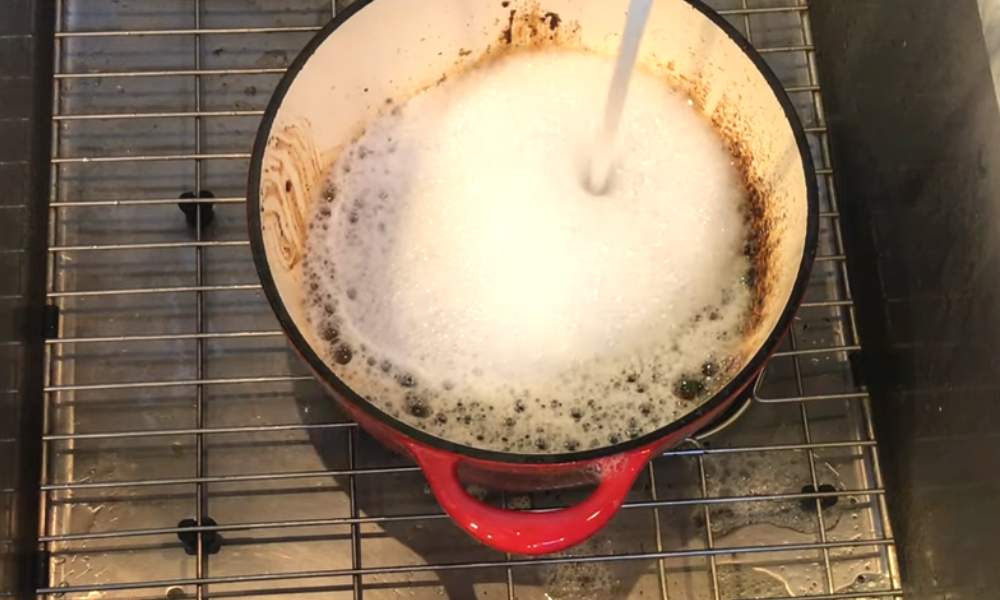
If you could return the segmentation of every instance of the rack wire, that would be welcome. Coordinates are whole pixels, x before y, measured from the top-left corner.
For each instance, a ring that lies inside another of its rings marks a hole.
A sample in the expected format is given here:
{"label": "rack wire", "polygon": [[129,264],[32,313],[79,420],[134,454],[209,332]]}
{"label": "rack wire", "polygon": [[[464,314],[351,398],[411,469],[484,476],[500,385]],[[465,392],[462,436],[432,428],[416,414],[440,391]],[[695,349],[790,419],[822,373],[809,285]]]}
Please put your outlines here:
{"label": "rack wire", "polygon": [[[815,157],[822,199],[820,256],[804,303],[788,337],[755,387],[751,408],[723,432],[666,452],[652,462],[612,524],[592,541],[565,554],[527,560],[477,547],[447,520],[430,496],[416,466],[383,450],[336,412],[288,348],[263,298],[251,264],[243,216],[247,151],[270,91],[299,47],[348,1],[288,0],[273,6],[254,0],[56,0],[53,142],[47,295],[54,316],[46,343],[45,420],[40,541],[48,567],[36,593],[60,598],[382,597],[636,598],[740,600],[754,598],[902,598],[867,392],[853,377],[850,357],[860,351],[806,0],[715,0],[710,2],[751,40],[776,71],[800,112]],[[502,497],[508,506],[544,510],[573,501],[574,491]]]}

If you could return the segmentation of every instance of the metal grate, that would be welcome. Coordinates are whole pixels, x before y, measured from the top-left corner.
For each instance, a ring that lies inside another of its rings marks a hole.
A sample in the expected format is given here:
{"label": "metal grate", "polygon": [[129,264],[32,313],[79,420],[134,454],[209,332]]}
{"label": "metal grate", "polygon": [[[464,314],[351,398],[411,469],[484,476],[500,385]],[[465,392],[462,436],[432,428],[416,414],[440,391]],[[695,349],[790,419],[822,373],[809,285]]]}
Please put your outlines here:
{"label": "metal grate", "polygon": [[[806,300],[785,345],[768,366],[748,410],[728,428],[656,458],[610,526],[590,542],[563,555],[532,559],[506,556],[472,543],[440,513],[415,466],[379,447],[331,407],[298,359],[289,351],[259,289],[247,247],[243,196],[249,144],[273,86],[298,49],[345,2],[324,0],[57,0],[56,65],[47,298],[59,311],[47,341],[41,543],[50,558],[38,594],[69,598],[321,597],[326,598],[640,598],[733,600],[755,598],[900,598],[901,593],[866,391],[852,376],[850,357],[860,349],[845,264],[821,98],[805,0],[715,0],[711,2],[753,41],[779,75],[802,115],[818,165],[822,201],[821,252]],[[546,508],[575,500],[574,492],[503,498],[511,507]]]}

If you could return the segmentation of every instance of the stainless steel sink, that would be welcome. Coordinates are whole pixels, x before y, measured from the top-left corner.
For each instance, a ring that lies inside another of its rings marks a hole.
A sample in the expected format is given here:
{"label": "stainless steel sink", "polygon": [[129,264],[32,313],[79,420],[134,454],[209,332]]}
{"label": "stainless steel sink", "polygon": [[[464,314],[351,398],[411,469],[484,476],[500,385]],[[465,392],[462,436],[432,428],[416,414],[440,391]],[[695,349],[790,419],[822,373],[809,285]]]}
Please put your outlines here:
{"label": "stainless steel sink", "polygon": [[[442,515],[415,466],[383,449],[335,410],[290,350],[259,289],[245,236],[244,197],[248,151],[260,116],[280,73],[314,32],[346,3],[317,0],[159,0],[57,0],[56,91],[50,221],[49,298],[60,310],[57,330],[46,343],[46,424],[41,527],[49,574],[38,593],[78,599],[228,597],[605,599],[895,598],[901,593],[866,389],[853,378],[852,365],[860,343],[854,321],[807,7],[796,0],[712,0],[763,52],[798,106],[818,163],[822,201],[821,254],[792,334],[769,365],[747,410],[723,429],[656,458],[610,526],[590,542],[563,555],[534,559],[506,556],[473,543]],[[511,507],[545,507],[574,500],[581,491],[503,498]],[[192,544],[184,544],[180,523],[186,518],[202,524]]]}

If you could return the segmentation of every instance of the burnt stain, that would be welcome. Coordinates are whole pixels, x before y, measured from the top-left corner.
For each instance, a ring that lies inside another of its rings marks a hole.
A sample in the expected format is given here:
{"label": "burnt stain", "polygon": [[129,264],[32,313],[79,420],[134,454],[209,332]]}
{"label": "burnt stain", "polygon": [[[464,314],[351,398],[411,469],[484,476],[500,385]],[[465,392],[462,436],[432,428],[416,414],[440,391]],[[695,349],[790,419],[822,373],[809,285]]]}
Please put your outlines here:
{"label": "burnt stain", "polygon": [[471,50],[465,48],[461,48],[458,53],[459,56],[463,57],[468,56],[472,54]]}
{"label": "burnt stain", "polygon": [[568,48],[581,48],[580,39],[580,24],[575,22],[571,24],[565,21],[559,13],[543,10],[536,5],[529,7],[509,10],[506,24],[500,35],[499,41],[504,48],[539,48],[553,46]]}
{"label": "burnt stain", "polygon": [[[710,118],[712,126],[721,137],[742,179],[745,193],[744,216],[748,230],[748,238],[744,252],[750,262],[750,267],[745,277],[745,284],[752,289],[751,302],[743,327],[743,334],[750,334],[763,324],[767,305],[775,290],[780,269],[775,263],[780,233],[776,225],[780,220],[775,213],[778,203],[774,188],[759,171],[760,158],[755,155],[747,139],[739,109],[724,98]],[[703,107],[707,97],[707,91],[704,86],[681,76],[678,88],[686,91],[699,107]]]}
{"label": "burnt stain", "polygon": [[542,20],[547,22],[551,31],[555,31],[560,25],[562,20],[558,14],[554,12],[546,12],[542,19]]}
{"label": "burnt stain", "polygon": [[503,31],[501,36],[507,45],[511,45],[513,40],[513,36],[514,22],[516,15],[517,11],[513,9],[509,11],[508,23],[507,26]]}

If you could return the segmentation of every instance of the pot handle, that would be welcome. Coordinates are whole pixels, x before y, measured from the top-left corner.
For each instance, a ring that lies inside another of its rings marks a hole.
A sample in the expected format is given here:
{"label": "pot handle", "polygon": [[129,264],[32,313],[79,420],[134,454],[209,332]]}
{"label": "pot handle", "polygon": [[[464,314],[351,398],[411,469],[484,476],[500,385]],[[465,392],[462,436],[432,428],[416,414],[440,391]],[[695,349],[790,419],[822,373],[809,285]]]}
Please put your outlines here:
{"label": "pot handle", "polygon": [[502,551],[525,555],[533,555],[560,551],[586,540],[604,526],[619,508],[637,476],[652,457],[653,449],[646,447],[597,460],[600,482],[598,488],[585,500],[574,506],[550,511],[532,512],[500,509],[481,502],[468,494],[458,479],[457,470],[461,457],[453,453],[411,442],[407,444],[412,455],[423,471],[435,496],[442,507],[457,524],[478,541]]}

